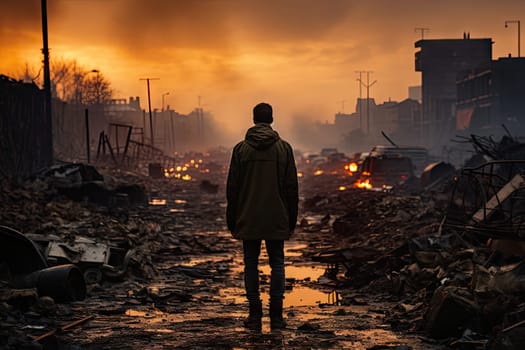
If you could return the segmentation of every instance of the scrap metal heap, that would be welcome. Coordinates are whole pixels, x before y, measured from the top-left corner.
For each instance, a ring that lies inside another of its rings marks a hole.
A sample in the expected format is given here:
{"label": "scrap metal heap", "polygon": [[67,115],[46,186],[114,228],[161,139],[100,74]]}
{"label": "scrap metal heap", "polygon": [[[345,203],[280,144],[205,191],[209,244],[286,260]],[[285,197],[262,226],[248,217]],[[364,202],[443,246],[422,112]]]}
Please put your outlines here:
{"label": "scrap metal heap", "polygon": [[[525,341],[525,219],[525,144],[506,137],[496,144],[492,139],[472,136],[472,141],[476,154],[466,163],[471,165],[458,172],[446,171],[446,182],[439,187],[449,199],[447,206],[437,198],[443,198],[443,193],[436,193],[436,188],[413,195],[408,195],[399,188],[388,192],[366,191],[349,188],[338,190],[341,178],[327,176],[304,179],[302,185],[312,195],[304,200],[302,227],[306,232],[324,233],[324,241],[307,253],[312,259],[329,264],[334,287],[339,288],[343,303],[354,303],[358,295],[375,296],[387,300],[398,299],[399,307],[388,314],[387,318],[396,329],[425,332],[428,336],[454,348],[483,349],[518,349]],[[314,193],[316,188],[331,188],[324,194]]]}

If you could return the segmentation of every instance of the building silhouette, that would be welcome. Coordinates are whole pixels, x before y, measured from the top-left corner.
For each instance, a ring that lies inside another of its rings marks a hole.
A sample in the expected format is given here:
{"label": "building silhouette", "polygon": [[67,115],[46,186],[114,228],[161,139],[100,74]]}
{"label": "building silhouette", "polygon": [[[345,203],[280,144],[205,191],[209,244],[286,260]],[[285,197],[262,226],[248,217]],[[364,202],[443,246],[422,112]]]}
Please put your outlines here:
{"label": "building silhouette", "polygon": [[492,42],[491,38],[471,39],[469,34],[464,34],[463,39],[442,39],[432,40],[426,39],[417,41],[414,46],[420,50],[415,53],[415,70],[422,73],[422,105],[421,136],[425,146],[435,151],[446,145],[454,134],[456,125],[456,81],[460,73],[480,66],[490,64],[492,57]]}
{"label": "building silhouette", "polygon": [[499,59],[465,72],[462,76],[458,78],[457,87],[456,129],[469,133],[484,135],[488,134],[492,135],[505,132],[501,126],[503,124],[516,136],[525,134],[525,58],[515,58],[509,57]]}

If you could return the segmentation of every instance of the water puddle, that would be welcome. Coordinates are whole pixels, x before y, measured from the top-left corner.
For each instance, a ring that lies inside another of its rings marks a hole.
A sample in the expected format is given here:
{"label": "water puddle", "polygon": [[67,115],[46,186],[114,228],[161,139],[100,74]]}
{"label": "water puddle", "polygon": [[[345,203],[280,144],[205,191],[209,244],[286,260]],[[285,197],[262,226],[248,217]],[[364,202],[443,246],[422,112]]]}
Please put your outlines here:
{"label": "water puddle", "polygon": [[149,201],[149,205],[156,206],[165,206],[167,203],[166,199],[152,199]]}
{"label": "water puddle", "polygon": [[302,251],[308,246],[305,244],[297,244],[291,247],[287,247],[285,250],[285,256],[288,257],[298,257],[302,256]]}
{"label": "water puddle", "polygon": [[165,206],[169,208],[169,212],[172,213],[176,213],[183,212],[187,211],[184,208],[187,203],[187,201],[183,199],[176,199],[172,201],[164,198],[151,198],[149,202],[148,201],[149,205],[154,206]]}

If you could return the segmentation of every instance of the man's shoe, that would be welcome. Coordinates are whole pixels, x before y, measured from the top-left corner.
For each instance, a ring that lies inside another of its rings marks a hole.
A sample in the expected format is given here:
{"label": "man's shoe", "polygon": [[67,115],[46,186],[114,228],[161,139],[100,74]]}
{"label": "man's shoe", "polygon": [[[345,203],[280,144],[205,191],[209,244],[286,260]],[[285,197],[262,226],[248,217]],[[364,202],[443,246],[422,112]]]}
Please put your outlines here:
{"label": "man's shoe", "polygon": [[248,329],[253,330],[260,331],[262,327],[262,303],[260,300],[257,302],[250,302],[249,307],[249,315],[244,321],[244,327]]}
{"label": "man's shoe", "polygon": [[270,301],[270,323],[271,329],[285,329],[286,327],[286,323],[282,315],[283,309],[283,304],[282,300],[278,300],[280,301]]}

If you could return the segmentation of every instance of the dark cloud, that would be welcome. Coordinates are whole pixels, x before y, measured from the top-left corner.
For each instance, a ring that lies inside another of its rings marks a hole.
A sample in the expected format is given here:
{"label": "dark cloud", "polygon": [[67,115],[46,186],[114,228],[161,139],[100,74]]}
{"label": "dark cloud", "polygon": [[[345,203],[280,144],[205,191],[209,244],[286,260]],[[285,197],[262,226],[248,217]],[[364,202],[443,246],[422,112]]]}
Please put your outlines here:
{"label": "dark cloud", "polygon": [[[41,30],[41,0],[5,0],[0,2],[0,28],[4,29],[8,27],[15,28],[18,30]],[[51,1],[47,1],[47,7],[48,13],[56,13],[60,11],[60,7],[57,1],[49,0]]]}
{"label": "dark cloud", "polygon": [[155,45],[197,48],[218,49],[233,48],[237,46],[236,38],[240,36],[247,43],[251,42],[254,46],[264,43],[276,43],[301,40],[309,40],[317,38],[339,22],[344,19],[350,8],[351,1],[335,0],[325,2],[313,0],[264,1],[252,0],[221,0],[175,1],[167,0],[145,1],[141,0],[125,1],[115,1],[121,6],[114,6],[112,12],[113,21],[111,29],[122,43],[142,49]]}

